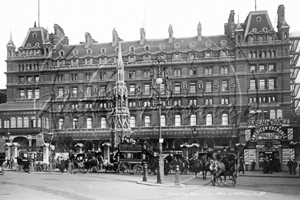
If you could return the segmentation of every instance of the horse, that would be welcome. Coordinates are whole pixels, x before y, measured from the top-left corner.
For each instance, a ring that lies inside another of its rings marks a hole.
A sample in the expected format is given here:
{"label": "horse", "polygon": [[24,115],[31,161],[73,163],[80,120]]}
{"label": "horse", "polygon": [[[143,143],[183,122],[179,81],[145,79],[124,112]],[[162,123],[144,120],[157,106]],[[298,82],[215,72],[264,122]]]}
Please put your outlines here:
{"label": "horse", "polygon": [[[209,166],[211,174],[211,181],[213,186],[216,186],[218,178],[219,180],[220,178],[221,184],[222,187],[222,180],[221,176],[222,174],[225,170],[225,164],[223,162],[216,160],[211,160],[210,162],[210,166]],[[225,183],[226,185],[226,180]]]}
{"label": "horse", "polygon": [[94,158],[90,159],[89,159],[84,163],[86,166],[86,167],[90,173],[93,173],[94,169],[93,171],[93,168],[96,169],[96,172],[99,173],[100,165],[100,163],[98,159]]}
{"label": "horse", "polygon": [[206,157],[202,157],[200,161],[200,170],[202,173],[203,180],[206,180],[208,170],[209,172],[210,170],[210,158],[207,159]]}

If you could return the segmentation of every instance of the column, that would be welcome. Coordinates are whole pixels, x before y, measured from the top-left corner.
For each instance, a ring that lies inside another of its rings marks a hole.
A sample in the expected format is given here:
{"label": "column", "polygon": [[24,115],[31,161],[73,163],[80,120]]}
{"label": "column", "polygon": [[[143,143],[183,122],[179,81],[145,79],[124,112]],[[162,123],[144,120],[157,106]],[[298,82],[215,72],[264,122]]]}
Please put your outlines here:
{"label": "column", "polygon": [[16,142],[15,141],[12,145],[12,157],[14,161],[14,163],[17,163],[17,159],[16,159],[18,155],[18,149],[20,146],[20,144]]}
{"label": "column", "polygon": [[43,146],[43,163],[49,164],[49,144],[47,143],[46,142]]}
{"label": "column", "polygon": [[6,152],[5,156],[9,159],[11,158],[12,152],[12,143],[6,143],[4,147],[5,147],[5,152]]}
{"label": "column", "polygon": [[110,146],[108,145],[104,145],[104,146],[103,158],[106,159],[107,158],[110,163]]}

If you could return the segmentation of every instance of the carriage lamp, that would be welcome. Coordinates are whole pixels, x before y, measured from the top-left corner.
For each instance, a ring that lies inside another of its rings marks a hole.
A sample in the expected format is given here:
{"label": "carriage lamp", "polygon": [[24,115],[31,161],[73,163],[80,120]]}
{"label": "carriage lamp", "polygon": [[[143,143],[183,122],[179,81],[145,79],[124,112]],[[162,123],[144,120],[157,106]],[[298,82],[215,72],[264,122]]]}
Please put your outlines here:
{"label": "carriage lamp", "polygon": [[9,131],[8,130],[7,137],[9,143],[10,141],[10,135],[11,135]]}

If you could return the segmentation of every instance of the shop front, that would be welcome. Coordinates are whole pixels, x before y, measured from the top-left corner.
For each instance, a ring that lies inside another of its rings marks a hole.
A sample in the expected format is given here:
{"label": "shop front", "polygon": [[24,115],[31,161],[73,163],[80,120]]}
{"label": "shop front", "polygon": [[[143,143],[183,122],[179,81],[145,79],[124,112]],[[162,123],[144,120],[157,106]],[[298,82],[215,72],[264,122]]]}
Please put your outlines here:
{"label": "shop front", "polygon": [[[254,159],[256,163],[256,167],[262,170],[266,162],[266,160],[269,161],[273,171],[278,172],[284,170],[284,171],[288,170],[287,163],[290,158],[295,158],[295,149],[294,145],[291,145],[293,138],[294,129],[286,124],[287,120],[277,121],[275,122],[271,120],[260,122],[263,120],[257,120],[254,124],[252,120],[248,125],[246,129],[240,134],[244,136],[245,146],[243,150],[244,161],[246,166],[250,169],[251,164]],[[285,124],[281,123],[285,121]]]}

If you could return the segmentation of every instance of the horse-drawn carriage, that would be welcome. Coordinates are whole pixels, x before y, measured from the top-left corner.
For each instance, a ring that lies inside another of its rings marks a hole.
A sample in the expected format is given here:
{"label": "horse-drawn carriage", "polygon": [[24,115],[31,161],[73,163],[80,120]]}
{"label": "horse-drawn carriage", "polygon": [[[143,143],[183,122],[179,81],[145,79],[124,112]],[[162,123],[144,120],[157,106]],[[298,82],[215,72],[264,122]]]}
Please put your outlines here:
{"label": "horse-drawn carriage", "polygon": [[77,153],[74,158],[76,158],[73,161],[72,169],[72,173],[75,173],[80,172],[84,174],[87,173],[88,169],[85,163],[87,160],[87,155],[84,153]]}
{"label": "horse-drawn carriage", "polygon": [[131,172],[135,174],[142,174],[143,170],[143,166],[142,165],[143,161],[142,150],[142,146],[141,144],[129,143],[120,143],[118,147],[117,157],[118,163],[118,171],[120,172],[127,173]]}
{"label": "horse-drawn carriage", "polygon": [[223,176],[225,185],[227,184],[226,181],[226,177],[229,177],[230,180],[232,180],[232,184],[233,188],[236,184],[237,180],[236,155],[231,153],[230,153],[225,156],[221,157],[221,155],[218,159],[218,154],[215,154],[214,159],[210,164],[210,169],[212,176],[212,182],[213,186],[215,186],[217,182],[218,179],[220,179],[222,186],[222,178]]}
{"label": "horse-drawn carriage", "polygon": [[203,180],[206,180],[206,177],[207,173],[209,170],[210,161],[213,157],[213,152],[209,151],[203,151],[201,152],[195,152],[193,156],[189,161],[189,171],[195,173],[195,174],[197,178],[198,173],[202,172]]}

